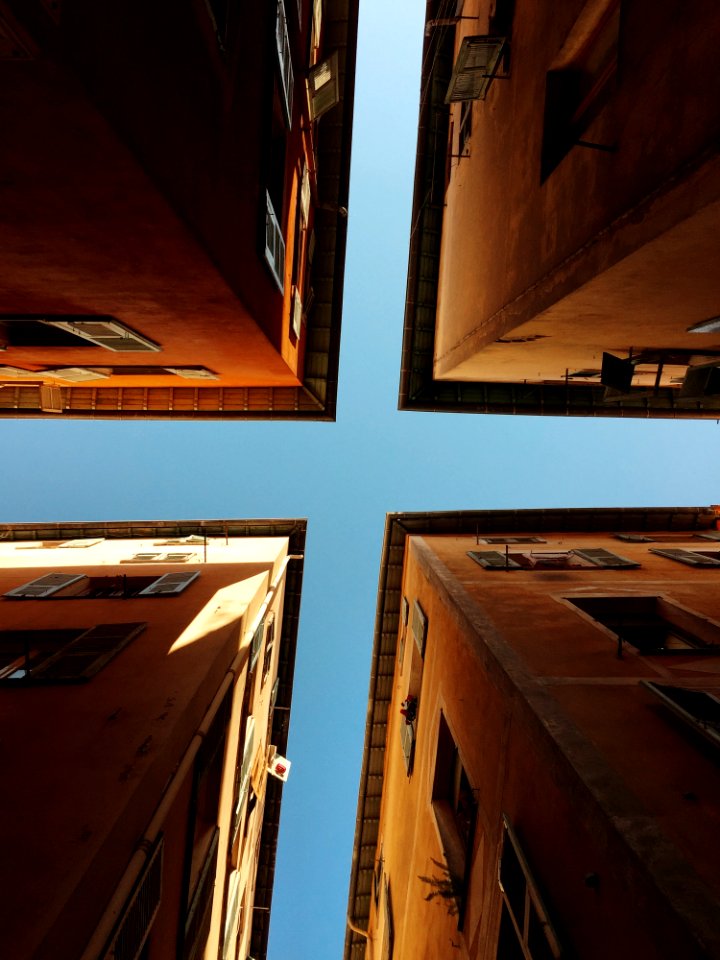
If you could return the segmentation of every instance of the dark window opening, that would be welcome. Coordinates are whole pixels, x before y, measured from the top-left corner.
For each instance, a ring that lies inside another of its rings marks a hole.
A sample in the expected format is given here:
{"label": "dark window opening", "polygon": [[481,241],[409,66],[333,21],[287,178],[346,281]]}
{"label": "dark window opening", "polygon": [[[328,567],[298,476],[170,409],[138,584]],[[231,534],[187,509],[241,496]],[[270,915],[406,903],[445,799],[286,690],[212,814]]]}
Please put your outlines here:
{"label": "dark window opening", "polygon": [[0,684],[13,686],[43,684],[83,683],[89,680],[104,667],[148,626],[143,622],[102,624],[89,628],[70,628],[62,630],[30,630],[0,631]]}
{"label": "dark window opening", "polygon": [[720,748],[720,690],[710,691],[683,688],[645,681],[640,684],[649,690],[684,723],[695,733],[700,733],[714,748]]}
{"label": "dark window opening", "polygon": [[624,596],[620,597],[579,597],[567,598],[571,604],[584,612],[616,635],[619,644],[628,643],[642,654],[720,653],[720,627],[700,616],[660,597],[652,596]]}
{"label": "dark window opening", "polygon": [[[545,180],[565,156],[580,140],[581,136],[606,104],[613,92],[617,70],[620,21],[620,0],[607,0],[598,11],[592,29],[588,29],[587,18],[579,17],[565,42],[561,56],[563,63],[547,73],[544,127],[541,167],[541,179]],[[601,149],[613,149],[608,145],[599,145]]]}
{"label": "dark window opening", "polygon": [[466,146],[469,154],[469,141],[472,135],[473,101],[468,100],[461,103],[458,152],[460,156],[466,155]]}
{"label": "dark window opening", "polygon": [[432,806],[437,825],[454,895],[458,903],[458,928],[462,927],[464,911],[463,907],[469,879],[477,813],[477,803],[473,789],[461,759],[460,754],[444,715],[440,713],[435,769],[432,793]]}
{"label": "dark window opening", "polygon": [[[62,322],[71,323],[93,321],[118,323],[117,317],[109,316],[31,314],[22,316],[14,315],[0,315],[0,344],[15,347],[87,347],[92,345],[88,340],[59,327],[52,326],[50,322]],[[50,321],[44,324],[43,320]]]}
{"label": "dark window opening", "polygon": [[526,859],[507,819],[503,816],[503,837],[498,874],[498,879],[503,901],[496,957],[500,960],[557,960],[563,955],[559,942],[551,923]]}

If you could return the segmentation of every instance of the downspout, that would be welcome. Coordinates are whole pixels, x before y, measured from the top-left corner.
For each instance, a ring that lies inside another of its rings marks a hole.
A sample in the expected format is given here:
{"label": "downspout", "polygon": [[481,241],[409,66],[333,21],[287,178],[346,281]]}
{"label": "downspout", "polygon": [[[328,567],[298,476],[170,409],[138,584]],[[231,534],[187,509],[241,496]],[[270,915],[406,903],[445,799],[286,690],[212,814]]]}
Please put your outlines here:
{"label": "downspout", "polygon": [[238,652],[232,662],[188,747],[171,779],[153,816],[137,846],[136,850],[80,959],[85,960],[98,960],[109,939],[144,865],[170,809],[175,801],[185,779],[192,769],[196,755],[225,696],[247,659],[253,634],[261,621],[283,578],[290,560],[303,560],[303,555],[288,555],[284,559],[278,572],[268,589],[263,603],[248,629]]}

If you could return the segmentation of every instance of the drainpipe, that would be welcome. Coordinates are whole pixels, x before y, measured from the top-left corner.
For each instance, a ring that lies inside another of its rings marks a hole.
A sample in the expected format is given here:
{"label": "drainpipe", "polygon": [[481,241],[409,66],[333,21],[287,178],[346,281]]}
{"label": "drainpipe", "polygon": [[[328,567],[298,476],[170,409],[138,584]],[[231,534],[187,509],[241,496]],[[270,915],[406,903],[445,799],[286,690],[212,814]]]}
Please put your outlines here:
{"label": "drainpipe", "polygon": [[244,641],[232,662],[201,722],[167,787],[153,816],[137,846],[136,850],[80,959],[85,960],[98,960],[141,872],[154,843],[187,775],[191,772],[196,755],[225,696],[246,661],[252,636],[261,621],[283,578],[290,560],[302,560],[304,555],[288,555],[284,559],[280,569],[269,587],[262,605],[245,634]]}

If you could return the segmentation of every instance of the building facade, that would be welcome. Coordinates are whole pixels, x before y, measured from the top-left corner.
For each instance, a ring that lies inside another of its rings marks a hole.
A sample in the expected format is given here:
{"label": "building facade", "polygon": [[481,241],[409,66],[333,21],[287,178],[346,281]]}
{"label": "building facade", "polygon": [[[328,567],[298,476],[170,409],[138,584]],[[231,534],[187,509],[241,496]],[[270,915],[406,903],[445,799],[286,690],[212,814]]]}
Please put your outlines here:
{"label": "building facade", "polygon": [[0,954],[58,960],[178,960],[263,958],[266,952],[282,787],[291,764],[285,760],[303,565],[304,520],[4,525],[0,538],[0,702],[3,762]]}
{"label": "building facade", "polygon": [[[695,3],[689,12],[677,0],[574,0],[562,4],[524,0],[434,0],[427,5],[417,158],[400,393],[400,409],[597,416],[715,417],[720,406],[720,283],[717,277],[720,168],[718,153],[720,82],[714,52],[720,39],[720,15],[712,2]],[[682,64],[681,75],[666,67],[670,61]]]}
{"label": "building facade", "polygon": [[0,163],[0,190],[5,213],[0,231],[0,415],[11,416],[334,418],[345,253],[357,13],[356,0],[280,0],[232,5],[221,0],[123,4],[121,8],[79,0],[4,3],[0,16],[0,115],[6,135]]}
{"label": "building facade", "polygon": [[720,883],[715,854],[720,842],[720,694],[719,507],[694,509],[505,511],[389,515],[386,526],[348,912],[345,960],[398,960],[452,957],[480,960],[720,957]]}

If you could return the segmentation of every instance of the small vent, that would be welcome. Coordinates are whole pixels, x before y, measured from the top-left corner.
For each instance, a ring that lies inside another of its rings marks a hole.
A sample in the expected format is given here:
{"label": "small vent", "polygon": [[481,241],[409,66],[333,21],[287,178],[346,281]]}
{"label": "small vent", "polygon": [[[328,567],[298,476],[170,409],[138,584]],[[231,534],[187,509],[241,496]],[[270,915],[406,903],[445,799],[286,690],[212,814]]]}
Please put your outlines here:
{"label": "small vent", "polygon": [[85,574],[75,575],[70,575],[62,573],[52,573],[31,581],[19,587],[11,589],[4,594],[5,597],[28,598],[41,598],[50,596],[63,588],[84,578]]}
{"label": "small vent", "polygon": [[488,36],[471,36],[463,39],[453,71],[445,101],[447,103],[484,99],[497,71],[506,43],[505,38]]}
{"label": "small vent", "polygon": [[159,907],[162,893],[163,839],[161,834],[155,842],[143,871],[137,881],[109,943],[103,954],[103,960],[137,960],[146,941]]}
{"label": "small vent", "polygon": [[335,51],[328,59],[315,66],[310,72],[308,78],[308,95],[311,119],[316,120],[338,104],[340,99],[338,55]]}
{"label": "small vent", "polygon": [[172,595],[181,593],[185,589],[196,579],[200,576],[199,571],[175,573],[166,574],[155,581],[139,593],[138,596]]}

